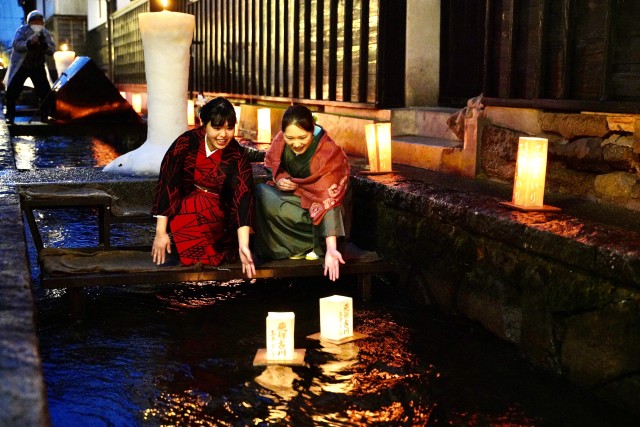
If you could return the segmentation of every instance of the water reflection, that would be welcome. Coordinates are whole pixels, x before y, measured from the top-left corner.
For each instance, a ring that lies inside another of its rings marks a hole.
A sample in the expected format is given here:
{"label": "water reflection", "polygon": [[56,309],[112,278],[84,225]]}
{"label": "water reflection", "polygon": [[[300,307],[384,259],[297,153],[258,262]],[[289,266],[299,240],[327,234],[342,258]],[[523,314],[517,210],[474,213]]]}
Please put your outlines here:
{"label": "water reflection", "polygon": [[[571,389],[567,384],[556,384],[518,360],[513,348],[464,324],[460,325],[409,304],[387,287],[374,289],[379,299],[366,307],[354,308],[354,330],[369,337],[340,345],[304,339],[319,329],[319,298],[354,291],[349,280],[333,284],[324,279],[192,283],[187,285],[122,289],[116,286],[89,290],[87,317],[82,324],[69,319],[65,293],[52,293],[39,288],[34,270],[39,313],[38,327],[53,426],[85,425],[320,426],[421,425],[492,426],[589,425],[631,425],[638,420],[616,412]],[[305,366],[282,366],[254,367],[252,363],[256,350],[265,346],[264,320],[268,311],[294,311],[296,315],[296,347],[306,348]],[[45,228],[63,227],[56,234],[56,245],[95,234],[91,215],[70,216],[65,210],[54,217],[43,215],[40,220]]]}
{"label": "water reflection", "polygon": [[30,170],[52,168],[60,168],[86,166],[101,167],[118,157],[120,153],[110,144],[99,138],[86,136],[49,136],[45,137],[31,136],[17,136],[12,139],[14,149],[16,166],[17,170]]}

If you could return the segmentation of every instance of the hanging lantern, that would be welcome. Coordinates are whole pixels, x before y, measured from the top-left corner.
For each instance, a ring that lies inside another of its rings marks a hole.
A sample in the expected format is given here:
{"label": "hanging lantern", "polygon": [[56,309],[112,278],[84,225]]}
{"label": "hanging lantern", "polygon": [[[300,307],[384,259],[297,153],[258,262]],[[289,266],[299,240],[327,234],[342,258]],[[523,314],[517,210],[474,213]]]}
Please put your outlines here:
{"label": "hanging lantern", "polygon": [[548,140],[544,138],[528,137],[520,137],[519,141],[514,180],[512,203],[504,202],[505,205],[521,210],[526,211],[559,210],[558,208],[544,205],[544,196],[547,158],[548,144]]}
{"label": "hanging lantern", "polygon": [[384,123],[373,123],[365,125],[365,133],[367,145],[367,151],[369,163],[369,173],[387,173],[392,172],[391,136],[391,123],[386,122]]}
{"label": "hanging lantern", "polygon": [[353,336],[353,309],[352,298],[338,295],[334,295],[326,298],[320,298],[320,332],[321,338],[326,338],[332,340],[339,340]]}
{"label": "hanging lantern", "polygon": [[270,143],[271,141],[271,123],[270,108],[260,108],[257,110],[258,120],[258,125],[257,142]]}

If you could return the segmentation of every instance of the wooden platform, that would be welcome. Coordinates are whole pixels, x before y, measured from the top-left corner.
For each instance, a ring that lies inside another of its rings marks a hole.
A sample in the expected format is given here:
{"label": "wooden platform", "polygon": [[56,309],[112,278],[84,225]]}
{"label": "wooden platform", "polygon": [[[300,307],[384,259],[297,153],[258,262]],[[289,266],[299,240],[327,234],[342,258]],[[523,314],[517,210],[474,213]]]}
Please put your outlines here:
{"label": "wooden platform", "polygon": [[[42,286],[49,289],[62,288],[82,288],[92,286],[122,286],[209,281],[228,281],[236,279],[246,279],[240,263],[222,265],[217,267],[207,266],[182,266],[176,258],[172,257],[163,265],[156,265],[152,261],[149,249],[125,249],[103,250],[91,248],[85,249],[55,249],[45,248],[40,251],[39,258]],[[259,263],[256,267],[255,278],[322,277],[324,273],[323,259],[311,261],[286,259]],[[394,268],[392,264],[383,260],[363,261],[346,259],[346,264],[340,266],[340,276],[357,275],[359,292],[362,299],[367,300],[371,295],[371,274],[392,272]]]}
{"label": "wooden platform", "polygon": [[[81,316],[83,311],[84,288],[99,286],[128,286],[210,281],[222,282],[246,278],[240,263],[222,265],[217,267],[207,266],[182,266],[174,253],[164,265],[153,264],[149,248],[117,248],[110,245],[110,228],[113,223],[141,222],[154,221],[153,217],[147,213],[130,215],[125,212],[116,216],[113,207],[113,196],[99,189],[85,188],[71,188],[63,186],[47,186],[21,192],[21,204],[37,250],[41,273],[41,284],[43,288],[52,289],[66,288],[71,296],[74,315]],[[71,209],[88,207],[97,209],[99,246],[95,248],[45,248],[33,212],[40,209]],[[346,264],[340,266],[340,276],[356,275],[360,300],[367,301],[371,296],[371,282],[373,274],[394,272],[394,265],[379,258],[374,252],[359,251],[343,252]],[[256,279],[298,277],[320,277],[324,275],[323,259],[315,260],[284,260],[256,262]]]}

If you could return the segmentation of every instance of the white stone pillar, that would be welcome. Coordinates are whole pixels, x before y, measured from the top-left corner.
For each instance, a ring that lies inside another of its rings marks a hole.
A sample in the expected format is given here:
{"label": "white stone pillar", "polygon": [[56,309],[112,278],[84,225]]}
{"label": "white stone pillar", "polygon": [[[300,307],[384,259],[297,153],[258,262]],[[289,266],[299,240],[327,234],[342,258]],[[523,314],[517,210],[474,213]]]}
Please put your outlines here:
{"label": "white stone pillar", "polygon": [[195,16],[188,14],[166,11],[139,14],[139,25],[143,42],[147,88],[148,110],[147,123],[148,127],[147,139],[140,147],[117,158],[104,167],[104,171],[132,175],[141,175],[158,176],[162,158],[173,141],[188,128],[187,121],[187,104],[190,57],[189,49],[192,42],[195,26]]}

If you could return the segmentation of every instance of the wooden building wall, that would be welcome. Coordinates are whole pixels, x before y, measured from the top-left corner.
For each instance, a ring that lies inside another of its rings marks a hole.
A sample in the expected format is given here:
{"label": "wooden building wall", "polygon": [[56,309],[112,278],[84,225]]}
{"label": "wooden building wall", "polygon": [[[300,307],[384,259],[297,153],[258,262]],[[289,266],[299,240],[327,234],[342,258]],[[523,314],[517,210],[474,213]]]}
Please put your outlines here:
{"label": "wooden building wall", "polygon": [[[459,105],[463,100],[480,94],[505,101],[540,100],[554,100],[559,107],[587,108],[599,104],[604,108],[634,110],[640,100],[640,31],[637,24],[640,20],[640,3],[636,0],[451,0],[443,3],[443,43],[442,104]],[[462,90],[454,83],[470,72],[476,73],[470,81],[475,82],[480,72],[482,83]],[[476,42],[472,47],[476,53],[482,48],[482,58],[478,59],[458,48],[469,40]],[[459,55],[467,59],[461,67]],[[477,47],[477,40],[482,40],[482,47]]]}
{"label": "wooden building wall", "polygon": [[254,98],[275,99],[315,100],[321,102],[353,103],[380,107],[402,106],[404,102],[404,65],[406,14],[406,0],[202,0],[195,2],[178,0],[176,10],[195,15],[196,21],[191,87],[194,92],[213,92]]}

